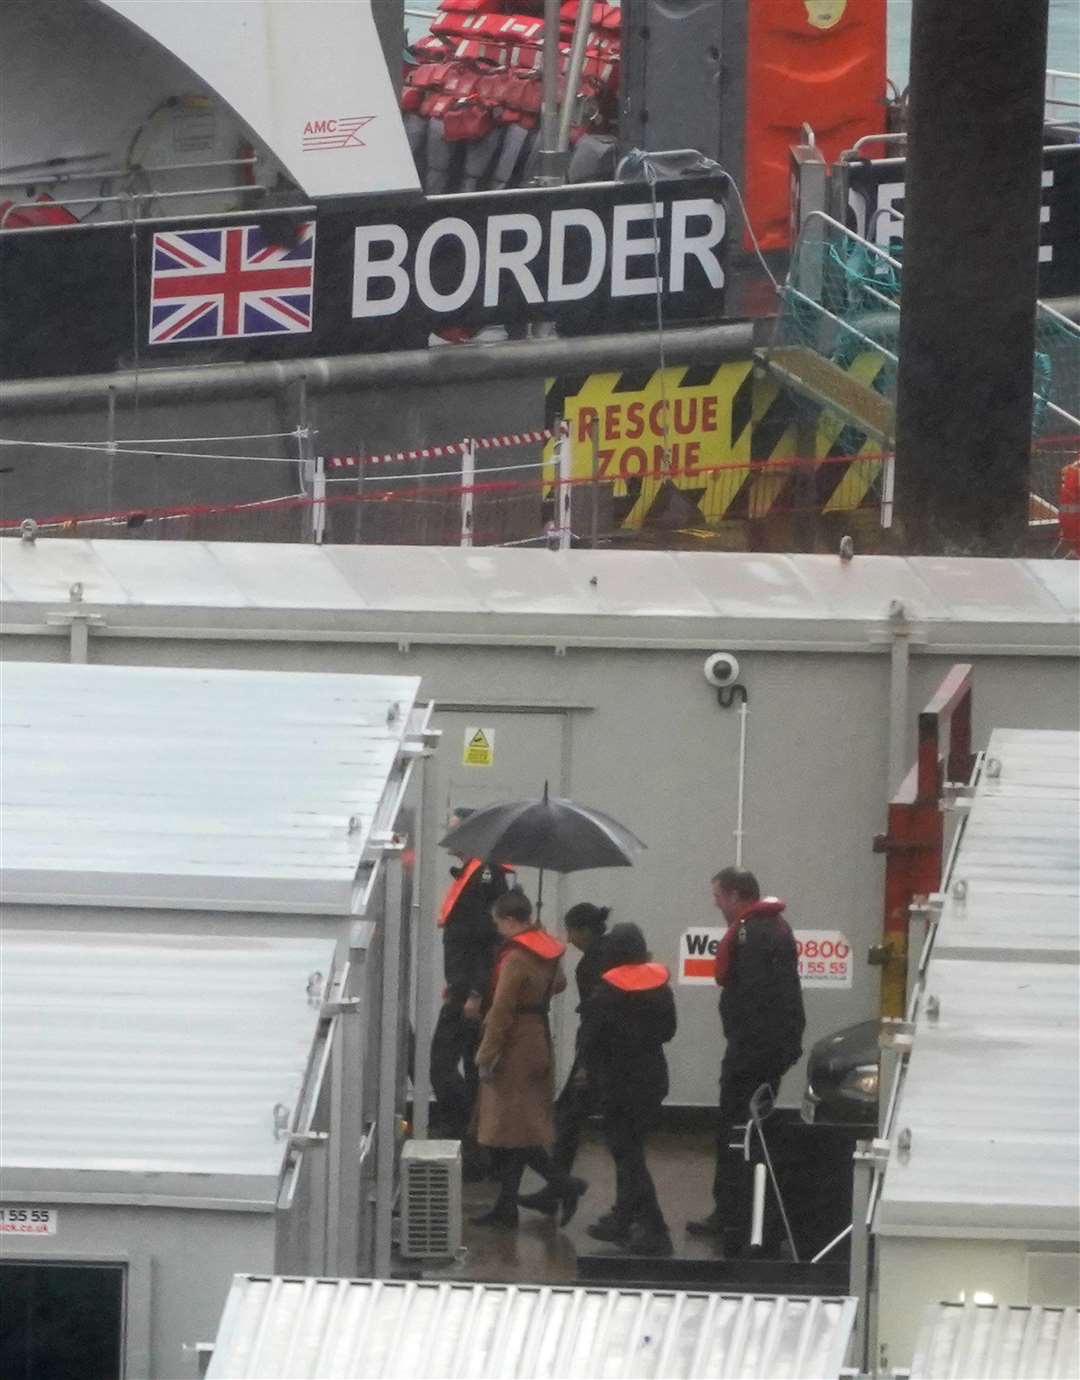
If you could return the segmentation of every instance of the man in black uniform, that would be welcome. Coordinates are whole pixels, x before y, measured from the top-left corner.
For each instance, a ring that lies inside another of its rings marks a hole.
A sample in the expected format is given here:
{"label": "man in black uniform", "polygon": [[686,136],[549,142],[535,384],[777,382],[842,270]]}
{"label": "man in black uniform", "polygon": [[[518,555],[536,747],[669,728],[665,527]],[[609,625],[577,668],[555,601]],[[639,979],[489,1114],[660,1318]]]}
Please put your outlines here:
{"label": "man in black uniform", "polygon": [[745,869],[726,867],[712,878],[713,901],[724,915],[728,927],[716,953],[715,980],[721,988],[720,1012],[726,1048],[721,1067],[716,1167],[713,1188],[714,1209],[704,1219],[686,1223],[691,1235],[719,1237],[736,1228],[740,1184],[744,1178],[742,1148],[730,1149],[734,1127],[748,1122],[750,1098],[762,1084],[768,1084],[776,1096],[783,1074],[800,1059],[805,1019],[798,969],[797,944],[784,914],[785,903],[773,897],[761,898],[757,878]]}
{"label": "man in black uniform", "polygon": [[[437,1105],[436,1116],[442,1135],[466,1141],[479,1081],[475,1062],[483,1003],[487,999],[498,936],[491,913],[492,904],[509,889],[510,868],[458,856],[458,865],[451,868],[452,882],[445,895],[438,920],[443,939],[445,990],[433,1037],[431,1052],[431,1082]],[[449,827],[453,829],[473,812],[458,807],[450,818]],[[466,1148],[467,1162],[475,1158]]]}

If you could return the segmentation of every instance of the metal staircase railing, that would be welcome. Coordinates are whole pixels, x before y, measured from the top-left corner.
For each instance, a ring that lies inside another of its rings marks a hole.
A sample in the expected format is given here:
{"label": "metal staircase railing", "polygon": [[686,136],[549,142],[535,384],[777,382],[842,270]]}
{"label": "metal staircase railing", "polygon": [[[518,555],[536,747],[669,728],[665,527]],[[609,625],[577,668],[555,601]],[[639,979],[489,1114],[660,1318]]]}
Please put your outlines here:
{"label": "metal staircase railing", "polygon": [[[803,401],[815,415],[833,414],[832,435],[849,427],[859,448],[871,441],[888,453],[894,446],[902,265],[895,257],[823,212],[814,210],[805,219],[781,293],[781,305],[771,345],[754,353],[758,362],[789,394]],[[1080,432],[1080,419],[1066,404],[1080,393],[1080,327],[1043,302],[1036,303],[1036,374],[1034,431]]]}

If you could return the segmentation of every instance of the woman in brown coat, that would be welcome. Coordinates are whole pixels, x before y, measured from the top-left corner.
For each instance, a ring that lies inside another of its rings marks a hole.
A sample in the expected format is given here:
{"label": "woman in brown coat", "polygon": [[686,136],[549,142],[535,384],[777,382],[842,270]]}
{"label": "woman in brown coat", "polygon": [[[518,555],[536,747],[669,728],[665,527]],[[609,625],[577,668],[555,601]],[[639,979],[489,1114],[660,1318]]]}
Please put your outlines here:
{"label": "woman in brown coat", "polygon": [[476,1057],[480,1080],[476,1119],[476,1141],[490,1149],[499,1176],[500,1190],[495,1206],[474,1224],[514,1228],[518,1219],[517,1198],[524,1167],[532,1168],[544,1178],[561,1205],[561,1222],[569,1222],[587,1185],[555,1169],[547,1150],[553,1140],[554,1060],[547,1015],[551,997],[567,986],[559,961],[566,947],[534,923],[530,901],[518,888],[497,899],[492,914],[503,942],[493,976],[491,997]]}

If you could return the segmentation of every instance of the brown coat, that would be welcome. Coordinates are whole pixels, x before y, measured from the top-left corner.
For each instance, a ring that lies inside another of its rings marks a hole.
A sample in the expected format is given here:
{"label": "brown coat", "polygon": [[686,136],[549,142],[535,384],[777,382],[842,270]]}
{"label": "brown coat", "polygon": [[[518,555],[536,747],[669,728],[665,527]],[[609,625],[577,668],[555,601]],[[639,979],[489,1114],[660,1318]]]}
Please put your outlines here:
{"label": "brown coat", "polygon": [[484,1019],[476,1061],[482,1071],[494,1065],[493,1077],[481,1082],[477,1101],[476,1138],[482,1146],[510,1148],[552,1144],[553,1135],[554,1063],[546,1019],[537,1012],[519,1009],[543,1006],[549,997],[567,987],[559,960],[546,960],[518,945],[513,945],[500,963],[490,1009]]}

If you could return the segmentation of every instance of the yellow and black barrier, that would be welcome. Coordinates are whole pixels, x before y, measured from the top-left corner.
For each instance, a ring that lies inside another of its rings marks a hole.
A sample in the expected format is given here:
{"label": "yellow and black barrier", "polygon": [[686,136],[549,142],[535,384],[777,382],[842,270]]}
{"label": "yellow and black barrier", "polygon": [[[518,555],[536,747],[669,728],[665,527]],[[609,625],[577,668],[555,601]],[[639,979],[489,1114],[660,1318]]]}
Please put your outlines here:
{"label": "yellow and black barrier", "polygon": [[[643,526],[663,487],[673,483],[697,509],[704,525],[739,519],[762,519],[789,506],[800,433],[795,400],[750,360],[563,377],[547,380],[547,425],[561,416],[569,426],[573,481],[596,479],[613,487],[615,526],[630,530]],[[846,426],[843,417],[823,411],[816,420],[813,457],[822,463],[816,471],[816,506],[825,513],[863,507],[880,472],[880,444],[866,439],[855,456],[837,454],[837,443]],[[872,386],[883,361],[869,352],[856,358],[847,369],[861,382]],[[554,441],[545,446],[545,477],[552,484],[558,476]]]}

